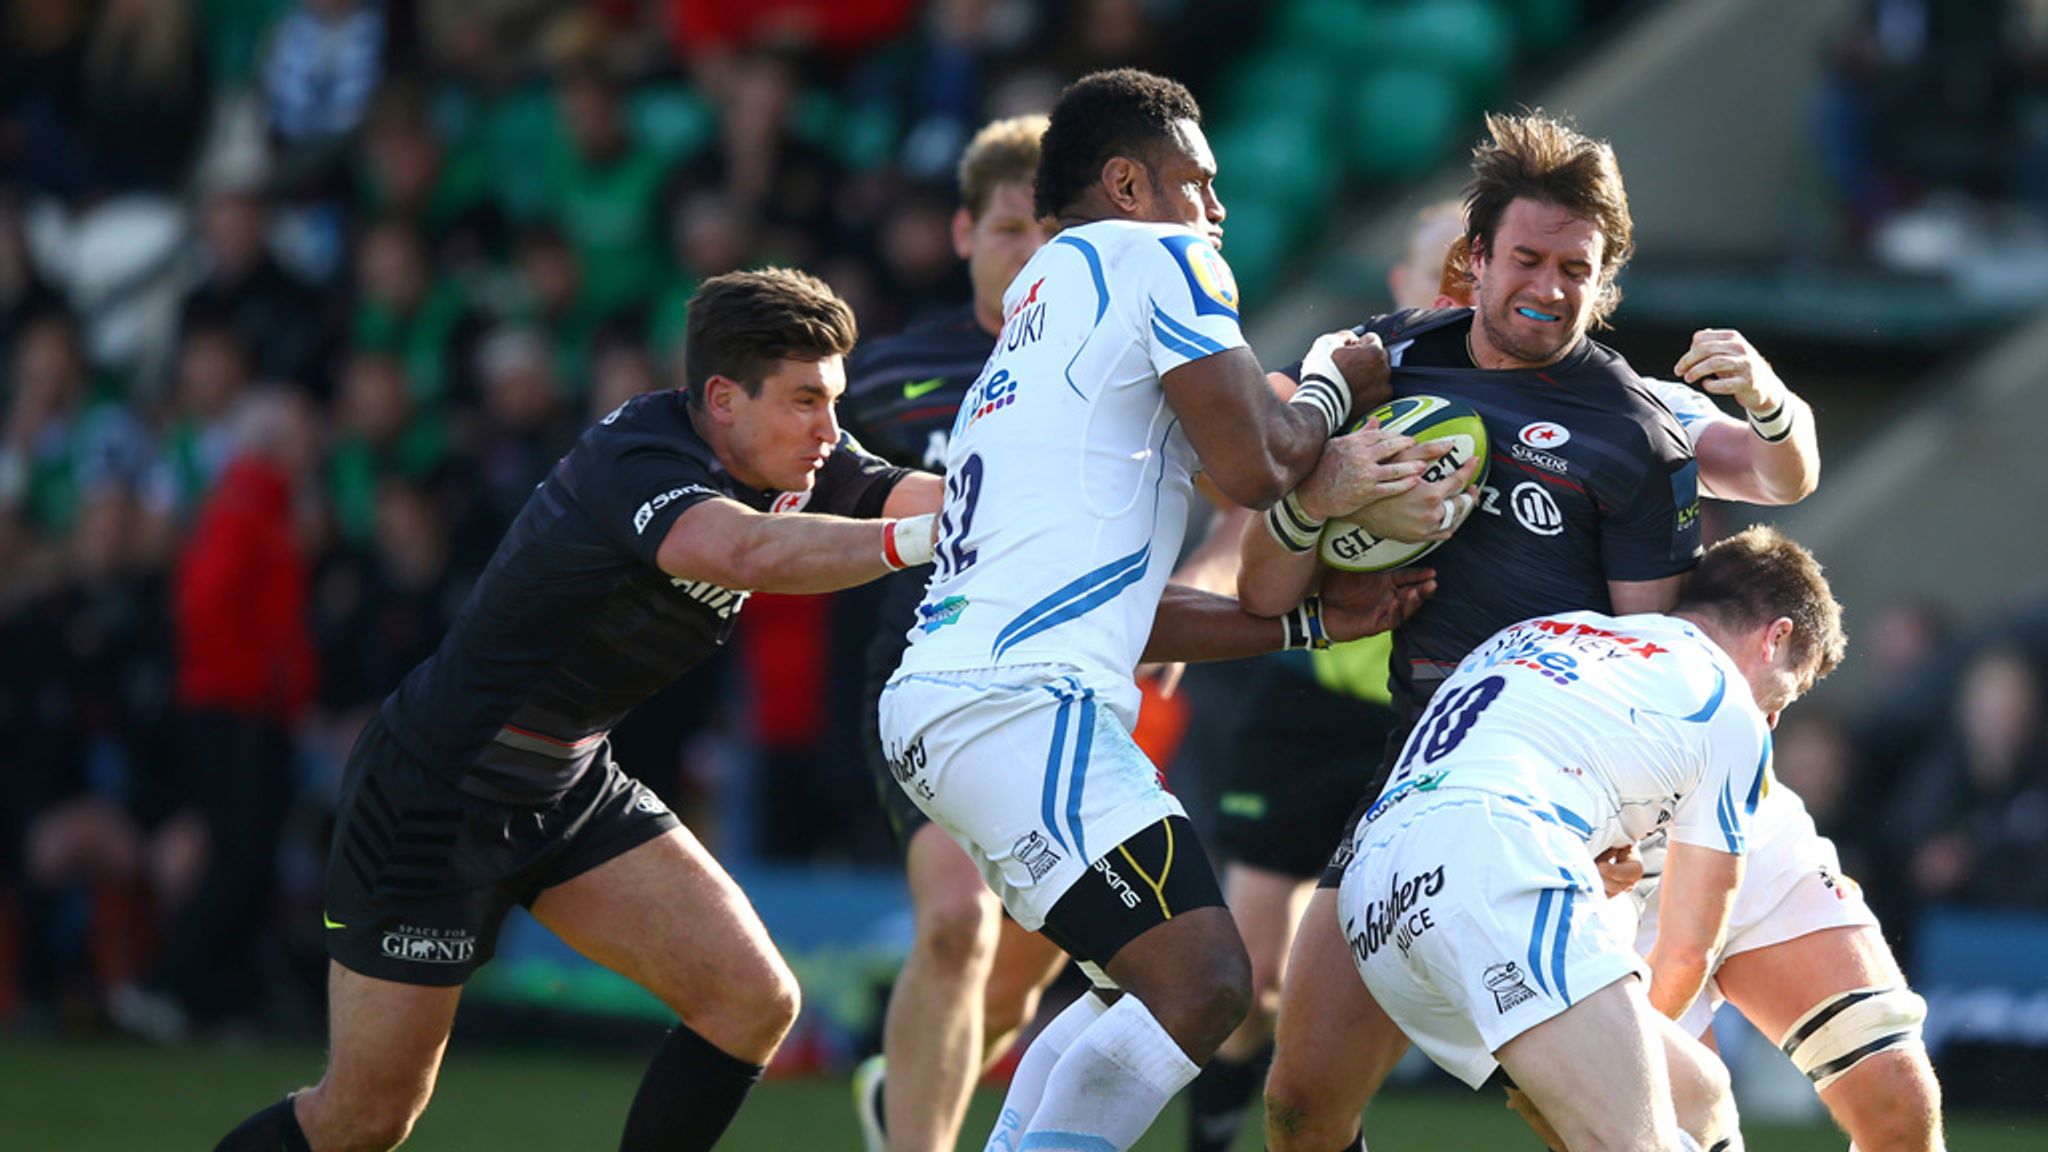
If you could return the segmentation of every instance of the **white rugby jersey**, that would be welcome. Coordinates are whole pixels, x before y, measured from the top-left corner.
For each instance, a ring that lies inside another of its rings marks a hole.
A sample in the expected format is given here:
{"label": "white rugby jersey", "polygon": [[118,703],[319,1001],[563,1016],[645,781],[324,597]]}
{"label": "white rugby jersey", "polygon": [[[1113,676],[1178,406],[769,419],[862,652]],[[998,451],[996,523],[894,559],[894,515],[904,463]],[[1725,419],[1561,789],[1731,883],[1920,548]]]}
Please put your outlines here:
{"label": "white rugby jersey", "polygon": [[1582,835],[1594,855],[1663,829],[1676,841],[1738,855],[1746,853],[1760,798],[1768,786],[1771,749],[1770,729],[1737,665],[1689,621],[1653,613],[1615,618],[1591,611],[1530,619],[1502,631],[1477,648],[1439,690],[1411,735],[1373,813],[1395,806],[1411,793],[1468,787],[1503,796]]}
{"label": "white rugby jersey", "polygon": [[[1158,602],[1182,544],[1197,459],[1161,389],[1160,377],[1183,364],[1243,346],[1234,279],[1214,248],[1195,231],[1175,225],[1101,221],[1065,230],[1027,262],[1005,294],[1005,326],[979,378],[966,394],[953,427],[946,459],[946,495],[934,568],[898,674],[1058,663],[1129,677],[1149,636]],[[1135,687],[1119,704],[1135,709]]]}
{"label": "white rugby jersey", "polygon": [[1722,415],[1721,410],[1706,393],[1682,383],[1644,376],[1640,380],[1674,416],[1691,444],[1697,449],[1702,432],[1715,416]]}

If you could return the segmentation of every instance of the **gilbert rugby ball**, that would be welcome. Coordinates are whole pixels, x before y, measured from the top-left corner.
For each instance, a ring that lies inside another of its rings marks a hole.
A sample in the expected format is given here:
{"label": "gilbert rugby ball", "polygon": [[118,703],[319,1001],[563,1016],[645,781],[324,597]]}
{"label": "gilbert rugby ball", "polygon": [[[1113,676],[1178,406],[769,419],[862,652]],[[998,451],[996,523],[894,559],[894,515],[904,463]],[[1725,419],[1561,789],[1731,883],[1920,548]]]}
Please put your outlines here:
{"label": "gilbert rugby ball", "polygon": [[[1451,442],[1452,451],[1432,465],[1424,475],[1425,482],[1436,482],[1476,456],[1482,463],[1474,483],[1484,483],[1489,462],[1488,438],[1482,418],[1470,407],[1457,401],[1428,394],[1398,398],[1369,414],[1384,430],[1412,436],[1417,442],[1443,440]],[[1414,543],[1378,538],[1360,526],[1334,518],[1326,523],[1320,541],[1320,557],[1330,567],[1349,572],[1376,572],[1400,567],[1423,557],[1441,542]],[[1362,418],[1344,430],[1353,432],[1366,421]]]}

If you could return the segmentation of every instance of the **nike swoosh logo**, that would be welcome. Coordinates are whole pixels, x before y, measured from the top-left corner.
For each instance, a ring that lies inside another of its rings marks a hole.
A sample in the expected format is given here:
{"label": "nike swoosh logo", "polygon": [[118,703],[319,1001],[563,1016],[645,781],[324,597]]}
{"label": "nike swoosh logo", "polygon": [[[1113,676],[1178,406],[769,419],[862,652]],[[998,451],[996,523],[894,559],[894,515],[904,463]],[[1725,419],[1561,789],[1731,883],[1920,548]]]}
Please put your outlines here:
{"label": "nike swoosh logo", "polygon": [[330,929],[346,929],[346,924],[334,920],[323,911],[323,923],[325,928]]}
{"label": "nike swoosh logo", "polygon": [[945,382],[943,376],[919,381],[907,382],[903,388],[903,395],[905,399],[912,400],[918,399],[942,386]]}

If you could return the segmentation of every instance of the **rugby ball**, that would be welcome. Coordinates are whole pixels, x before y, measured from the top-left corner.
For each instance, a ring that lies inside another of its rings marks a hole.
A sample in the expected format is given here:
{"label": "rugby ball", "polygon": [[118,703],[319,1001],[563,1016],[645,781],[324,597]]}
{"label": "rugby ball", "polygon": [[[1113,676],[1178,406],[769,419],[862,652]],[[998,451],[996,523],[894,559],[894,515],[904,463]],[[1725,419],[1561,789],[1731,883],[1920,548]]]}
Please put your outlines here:
{"label": "rugby ball", "polygon": [[[1384,430],[1408,435],[1419,441],[1449,440],[1453,449],[1424,473],[1425,482],[1439,481],[1476,456],[1482,462],[1474,483],[1483,483],[1489,464],[1488,438],[1482,418],[1470,407],[1457,401],[1428,394],[1398,398],[1348,426],[1344,432],[1354,431],[1369,419],[1377,419]],[[1433,550],[1440,541],[1413,543],[1375,537],[1364,528],[1340,519],[1327,521],[1320,540],[1320,558],[1332,568],[1352,572],[1384,571],[1411,563]]]}

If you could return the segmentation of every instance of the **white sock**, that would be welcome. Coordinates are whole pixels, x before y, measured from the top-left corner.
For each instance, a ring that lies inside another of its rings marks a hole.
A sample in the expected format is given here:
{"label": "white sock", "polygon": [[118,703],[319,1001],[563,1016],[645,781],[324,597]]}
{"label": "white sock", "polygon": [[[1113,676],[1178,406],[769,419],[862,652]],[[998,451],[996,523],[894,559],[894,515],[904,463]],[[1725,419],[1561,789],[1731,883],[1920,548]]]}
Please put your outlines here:
{"label": "white sock", "polygon": [[1084,1031],[1059,1061],[1045,1085],[1042,1100],[1027,1125],[1018,1152],[1105,1152],[1128,1149],[1142,1136],[1170,1100],[1200,1072],[1138,998],[1127,994]]}
{"label": "white sock", "polygon": [[1109,1006],[1092,990],[1078,998],[1040,1030],[1020,1059],[1012,1077],[996,1126],[985,1145],[985,1152],[1016,1152],[1026,1126],[1038,1108],[1048,1079],[1062,1057],[1083,1032],[1107,1011]]}

